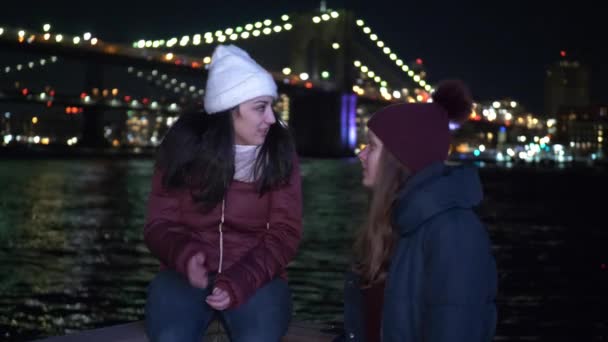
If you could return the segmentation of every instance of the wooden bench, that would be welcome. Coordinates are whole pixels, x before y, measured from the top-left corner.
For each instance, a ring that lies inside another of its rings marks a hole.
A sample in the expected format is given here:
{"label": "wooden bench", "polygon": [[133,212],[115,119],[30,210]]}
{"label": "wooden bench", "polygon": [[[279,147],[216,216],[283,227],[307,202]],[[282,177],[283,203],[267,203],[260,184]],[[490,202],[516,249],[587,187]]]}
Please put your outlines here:
{"label": "wooden bench", "polygon": [[[58,336],[39,340],[36,342],[143,342],[149,342],[144,330],[144,324],[142,320],[136,322],[89,330],[63,336]],[[295,322],[290,325],[287,335],[283,338],[282,342],[331,342],[335,336],[331,334],[323,332],[324,326],[310,323],[300,322]],[[207,335],[203,338],[203,342],[228,342],[229,340],[225,333],[223,328],[219,321],[215,320],[211,324],[208,330]]]}

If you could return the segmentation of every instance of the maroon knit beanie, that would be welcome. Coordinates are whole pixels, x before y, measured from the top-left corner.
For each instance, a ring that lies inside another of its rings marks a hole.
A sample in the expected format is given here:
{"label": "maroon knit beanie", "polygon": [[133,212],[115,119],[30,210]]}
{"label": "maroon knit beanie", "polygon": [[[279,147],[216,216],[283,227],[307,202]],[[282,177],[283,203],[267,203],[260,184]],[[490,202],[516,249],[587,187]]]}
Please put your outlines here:
{"label": "maroon knit beanie", "polygon": [[449,121],[462,122],[469,116],[472,108],[472,98],[469,90],[463,82],[458,80],[448,80],[440,82],[432,96],[433,103],[405,103],[388,106],[375,113],[367,123],[368,127],[382,142],[385,148],[390,152],[413,174],[417,172],[436,161],[445,161],[448,155],[450,140]]}

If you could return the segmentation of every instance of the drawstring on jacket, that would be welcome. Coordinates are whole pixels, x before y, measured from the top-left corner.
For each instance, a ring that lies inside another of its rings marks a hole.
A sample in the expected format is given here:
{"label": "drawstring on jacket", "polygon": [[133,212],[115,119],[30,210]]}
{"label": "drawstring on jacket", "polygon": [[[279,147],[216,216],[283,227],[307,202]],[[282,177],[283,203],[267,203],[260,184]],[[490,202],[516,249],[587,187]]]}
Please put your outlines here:
{"label": "drawstring on jacket", "polygon": [[[220,253],[219,260],[218,273],[222,274],[223,256],[223,225],[225,221],[225,197],[222,201],[222,208],[221,217],[219,225],[219,243]],[[266,226],[266,229],[269,230],[270,228],[270,223],[268,219]]]}
{"label": "drawstring on jacket", "polygon": [[219,226],[220,244],[220,255],[219,262],[218,273],[222,273],[223,255],[223,229],[222,231],[224,221],[225,219],[225,199],[223,199],[222,202],[222,209],[221,218]]}

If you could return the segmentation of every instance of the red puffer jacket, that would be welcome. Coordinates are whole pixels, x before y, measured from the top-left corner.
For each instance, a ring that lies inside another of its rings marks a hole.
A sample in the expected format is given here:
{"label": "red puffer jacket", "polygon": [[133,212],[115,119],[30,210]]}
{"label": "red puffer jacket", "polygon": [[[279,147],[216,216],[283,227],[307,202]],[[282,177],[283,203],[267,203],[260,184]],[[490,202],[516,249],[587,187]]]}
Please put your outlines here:
{"label": "red puffer jacket", "polygon": [[[206,256],[206,262],[209,272],[218,272],[216,279],[215,286],[228,291],[232,299],[231,308],[237,307],[244,302],[258,289],[277,276],[286,277],[285,268],[294,257],[301,238],[302,220],[302,203],[300,170],[296,159],[289,183],[260,197],[253,184],[233,180],[223,202],[205,214],[201,207],[192,201],[189,191],[165,189],[162,185],[162,172],[156,171],[153,177],[151,192],[149,196],[147,214],[144,232],[145,242],[150,250],[161,262],[162,266],[186,275],[186,264],[193,255],[201,250]],[[223,215],[224,221],[220,230]]]}

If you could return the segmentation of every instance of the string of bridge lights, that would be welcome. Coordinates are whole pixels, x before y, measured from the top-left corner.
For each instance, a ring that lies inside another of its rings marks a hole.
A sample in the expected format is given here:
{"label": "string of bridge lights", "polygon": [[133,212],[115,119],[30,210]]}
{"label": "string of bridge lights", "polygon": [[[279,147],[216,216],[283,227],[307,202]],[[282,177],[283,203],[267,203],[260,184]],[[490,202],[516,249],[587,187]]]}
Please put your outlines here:
{"label": "string of bridge lights", "polygon": [[172,87],[175,93],[181,93],[190,92],[182,95],[190,95],[193,99],[200,98],[204,93],[204,89],[199,88],[194,85],[190,85],[185,82],[180,82],[175,78],[169,79],[168,75],[159,73],[158,70],[152,70],[147,76],[142,70],[137,70],[133,67],[129,67],[126,71],[130,74],[134,74],[138,78],[144,78],[149,82],[160,88],[164,88],[166,90],[171,90]]}
{"label": "string of bridge lights", "polygon": [[383,53],[388,56],[391,61],[418,84],[422,87],[428,92],[432,92],[433,90],[432,86],[427,83],[421,76],[416,74],[403,60],[398,57],[396,53],[381,40],[379,38],[377,34],[373,32],[370,27],[365,25],[365,22],[361,19],[356,19],[356,25],[361,28],[362,32],[369,37],[370,40],[375,43],[378,48],[380,48]]}
{"label": "string of bridge lights", "polygon": [[372,80],[376,83],[381,87],[387,87],[387,82],[381,78],[378,74],[365,65],[360,61],[356,59],[353,63],[355,67],[359,69],[361,73],[371,80]]}
{"label": "string of bridge lights", "polygon": [[[110,44],[103,42],[94,36],[89,31],[77,36],[73,36],[57,33],[51,33],[51,24],[44,24],[43,29],[44,33],[29,31],[22,29],[16,29],[0,27],[0,39],[15,39],[22,44],[32,44],[36,43],[51,44],[60,44],[66,46],[79,46],[100,49],[103,53],[112,54],[120,53],[150,60],[152,58],[167,63],[188,66],[194,68],[201,68],[202,64],[197,59],[184,56],[179,56],[172,53],[168,54],[162,53],[140,55],[139,51],[116,44]],[[134,56],[134,52],[138,52]]]}
{"label": "string of bridge lights", "polygon": [[[369,68],[369,67],[358,60],[354,60],[353,64],[361,73],[366,78],[375,82],[379,86],[379,90],[382,97],[387,100],[400,99],[405,96],[408,102],[422,101],[423,97],[420,95],[415,98],[409,96],[409,91],[407,88],[403,88],[401,91],[397,90],[389,91],[390,88],[385,80],[384,80],[375,72]],[[362,96],[365,94],[365,90],[357,84],[352,87],[352,89],[356,94]]]}
{"label": "string of bridge lights", "polygon": [[290,17],[285,14],[278,23],[273,24],[272,19],[267,19],[253,23],[249,23],[243,26],[231,27],[222,30],[210,31],[203,34],[185,35],[180,38],[174,37],[168,39],[150,40],[143,39],[133,42],[133,47],[141,49],[146,48],[158,48],[165,47],[169,48],[176,47],[186,47],[191,45],[196,46],[203,44],[223,43],[229,41],[243,40],[285,31],[289,31],[293,28],[293,24],[289,22]]}
{"label": "string of bridge lights", "polygon": [[15,38],[21,43],[27,42],[31,44],[38,40],[39,41],[62,43],[66,43],[71,41],[73,45],[85,44],[89,44],[93,46],[97,45],[100,41],[99,39],[93,36],[91,32],[86,32],[80,36],[73,36],[57,33],[51,33],[51,24],[43,24],[43,32],[40,36],[40,33],[29,32],[23,29],[15,30],[15,32],[10,32],[11,30],[0,27],[0,37],[6,36],[8,34],[15,34]]}
{"label": "string of bridge lights", "polygon": [[31,70],[38,67],[43,67],[57,62],[58,58],[56,56],[52,56],[48,58],[43,58],[39,60],[35,61],[30,61],[27,63],[22,63],[12,66],[7,66],[0,68],[0,71],[2,71],[6,74],[27,70]]}

